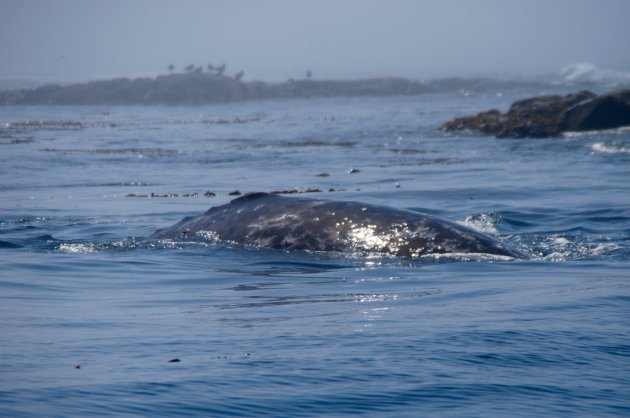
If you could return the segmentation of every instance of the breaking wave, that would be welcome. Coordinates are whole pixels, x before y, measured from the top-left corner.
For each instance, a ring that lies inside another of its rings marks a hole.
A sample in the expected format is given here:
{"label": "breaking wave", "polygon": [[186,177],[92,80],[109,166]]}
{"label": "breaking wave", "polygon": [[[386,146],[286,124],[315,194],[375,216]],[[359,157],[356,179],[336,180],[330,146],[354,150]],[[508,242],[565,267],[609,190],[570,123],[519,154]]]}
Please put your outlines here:
{"label": "breaking wave", "polygon": [[606,143],[604,142],[596,142],[591,145],[591,150],[593,153],[608,154],[630,154],[630,146],[628,146],[619,142]]}
{"label": "breaking wave", "polygon": [[626,72],[613,70],[601,69],[590,63],[575,63],[567,66],[560,70],[558,74],[561,83],[570,85],[581,84],[601,84],[608,87],[613,87],[626,85],[630,85],[630,72]]}

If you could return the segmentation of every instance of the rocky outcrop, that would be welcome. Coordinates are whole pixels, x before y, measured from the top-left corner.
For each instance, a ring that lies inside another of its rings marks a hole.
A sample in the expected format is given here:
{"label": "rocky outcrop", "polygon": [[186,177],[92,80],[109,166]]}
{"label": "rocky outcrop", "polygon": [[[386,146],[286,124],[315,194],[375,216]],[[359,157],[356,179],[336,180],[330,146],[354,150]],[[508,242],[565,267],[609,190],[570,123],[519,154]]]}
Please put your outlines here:
{"label": "rocky outcrop", "polygon": [[444,131],[452,131],[473,130],[494,135],[499,138],[509,137],[514,138],[530,137],[535,138],[558,136],[567,131],[583,131],[609,129],[625,126],[630,126],[630,90],[621,90],[598,96],[592,92],[584,91],[564,96],[553,95],[534,97],[514,102],[507,113],[502,114],[496,109],[480,113],[474,116],[457,118],[443,125],[440,129]]}

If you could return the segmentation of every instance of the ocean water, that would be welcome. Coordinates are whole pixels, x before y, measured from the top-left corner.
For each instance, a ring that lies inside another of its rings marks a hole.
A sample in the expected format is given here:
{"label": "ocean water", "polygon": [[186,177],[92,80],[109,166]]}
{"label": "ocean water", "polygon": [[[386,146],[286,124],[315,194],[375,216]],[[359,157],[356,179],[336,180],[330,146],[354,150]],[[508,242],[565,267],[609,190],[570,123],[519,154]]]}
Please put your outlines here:
{"label": "ocean water", "polygon": [[[504,111],[513,100],[549,91],[512,91],[395,97],[264,101],[189,107],[3,107],[0,112],[0,416],[436,416],[498,417],[509,416],[629,416],[630,410],[630,129],[573,134],[554,139],[496,139],[471,133],[443,134],[435,129],[450,118],[497,107]],[[368,202],[421,211],[483,230],[529,255],[532,259],[505,261],[441,257],[409,259],[368,255],[276,251],[229,244],[150,242],[145,239],[155,230],[233,199],[227,193],[294,189],[320,189],[309,197]]]}

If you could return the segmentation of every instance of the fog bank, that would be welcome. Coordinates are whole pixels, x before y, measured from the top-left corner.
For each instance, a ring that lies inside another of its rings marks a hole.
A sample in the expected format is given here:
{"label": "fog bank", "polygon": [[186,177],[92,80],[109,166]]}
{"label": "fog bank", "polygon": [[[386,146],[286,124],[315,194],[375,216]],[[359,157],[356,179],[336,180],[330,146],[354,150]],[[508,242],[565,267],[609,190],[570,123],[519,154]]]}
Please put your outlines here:
{"label": "fog bank", "polygon": [[456,76],[524,76],[556,72],[570,64],[585,63],[611,71],[630,72],[630,2],[626,0],[553,0],[504,1],[499,0],[403,1],[347,0],[293,1],[273,0],[258,2],[241,0],[221,1],[196,1],[134,0],[99,2],[76,0],[3,0],[0,5],[0,79],[14,78],[68,81],[166,73],[170,63],[177,71],[189,64],[200,66],[226,64],[225,75],[232,75],[244,69],[244,79],[281,80],[304,77],[310,69],[313,78],[356,78],[378,76],[401,76],[416,79]]}

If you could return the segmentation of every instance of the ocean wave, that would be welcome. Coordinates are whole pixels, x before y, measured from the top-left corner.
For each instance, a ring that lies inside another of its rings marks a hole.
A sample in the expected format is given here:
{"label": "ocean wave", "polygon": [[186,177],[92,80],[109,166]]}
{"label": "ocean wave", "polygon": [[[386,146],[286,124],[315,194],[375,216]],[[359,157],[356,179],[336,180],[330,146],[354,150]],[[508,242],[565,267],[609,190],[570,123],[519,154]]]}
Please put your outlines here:
{"label": "ocean wave", "polygon": [[596,142],[591,145],[591,150],[593,153],[616,154],[621,154],[630,153],[630,147],[618,142],[607,143],[603,142]]}
{"label": "ocean wave", "polygon": [[575,63],[567,66],[560,70],[558,74],[561,83],[572,85],[575,84],[601,84],[609,86],[617,86],[630,84],[630,72],[626,72],[613,70],[601,69],[590,63]]}
{"label": "ocean wave", "polygon": [[562,135],[563,138],[577,138],[593,136],[597,136],[601,137],[602,135],[613,136],[626,136],[630,134],[630,126],[626,126],[617,128],[602,130],[580,131],[572,131],[564,132]]}

